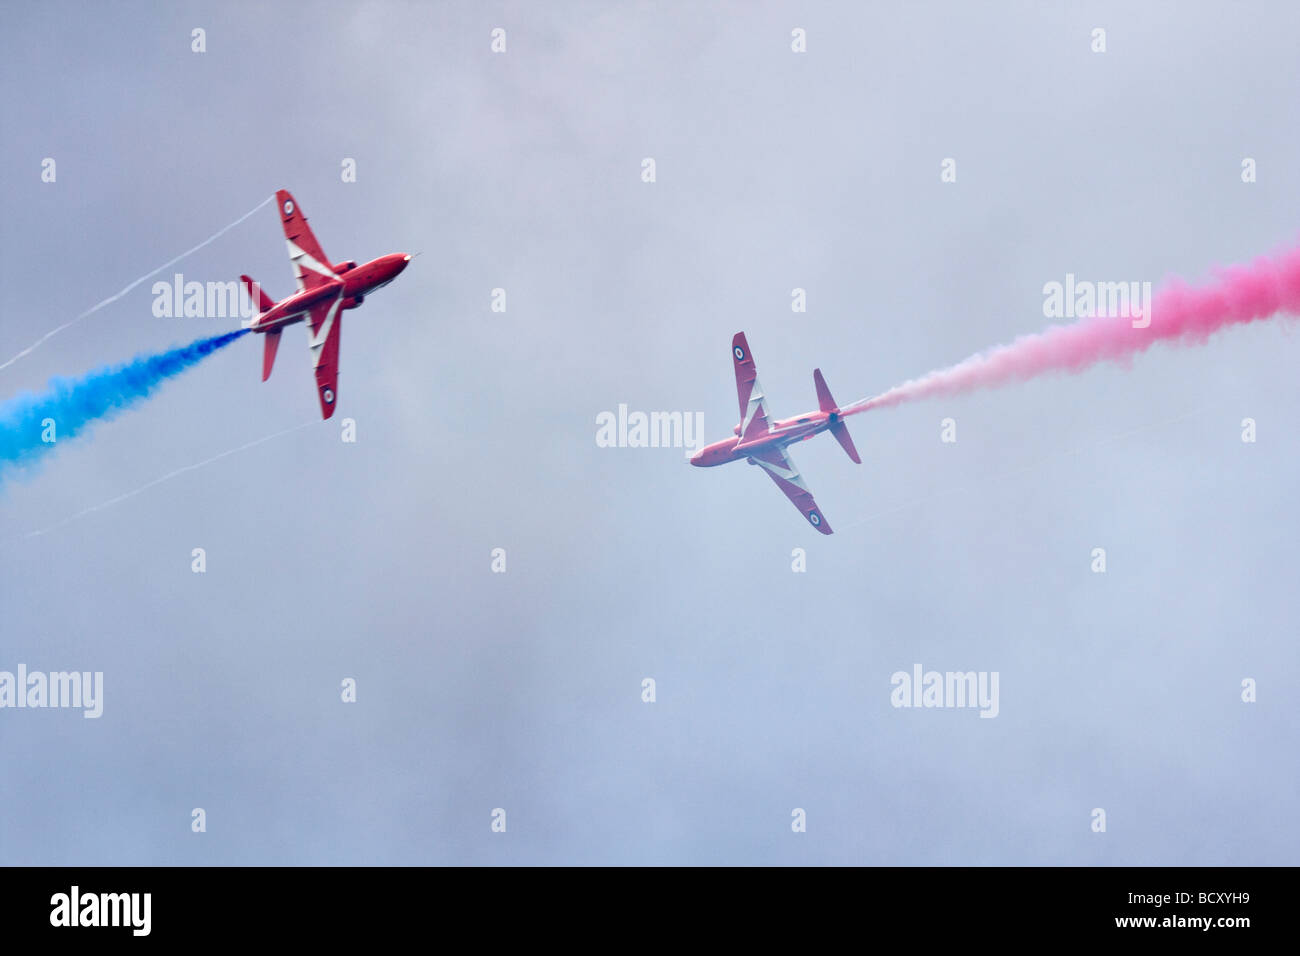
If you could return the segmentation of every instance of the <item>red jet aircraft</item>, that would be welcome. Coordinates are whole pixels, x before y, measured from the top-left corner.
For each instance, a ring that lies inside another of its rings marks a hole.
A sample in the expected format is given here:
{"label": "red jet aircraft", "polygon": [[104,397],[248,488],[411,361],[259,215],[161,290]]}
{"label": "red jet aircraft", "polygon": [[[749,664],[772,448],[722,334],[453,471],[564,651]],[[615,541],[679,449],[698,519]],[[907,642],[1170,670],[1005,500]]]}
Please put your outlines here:
{"label": "red jet aircraft", "polygon": [[786,449],[792,443],[806,440],[829,429],[854,463],[861,462],[842,417],[842,410],[836,404],[819,369],[814,370],[814,379],[820,410],[783,420],[771,421],[765,395],[757,379],[755,363],[743,331],[734,336],[732,346],[733,362],[738,392],[741,421],[733,430],[734,437],[710,444],[697,452],[690,459],[691,465],[709,467],[745,459],[752,465],[760,465],[818,532],[829,535],[832,530],[820,511]]}
{"label": "red jet aircraft", "polygon": [[262,380],[266,381],[271,373],[283,328],[287,325],[306,320],[309,325],[309,347],[315,372],[322,417],[327,420],[334,413],[337,394],[338,361],[342,311],[360,306],[367,294],[391,282],[410,262],[412,256],[400,253],[383,256],[359,266],[351,259],[332,266],[309,227],[306,218],[288,190],[278,190],[276,197],[289,252],[298,285],[298,292],[276,303],[247,275],[240,276],[250,294],[259,303],[260,315],[244,325],[254,332],[265,334]]}

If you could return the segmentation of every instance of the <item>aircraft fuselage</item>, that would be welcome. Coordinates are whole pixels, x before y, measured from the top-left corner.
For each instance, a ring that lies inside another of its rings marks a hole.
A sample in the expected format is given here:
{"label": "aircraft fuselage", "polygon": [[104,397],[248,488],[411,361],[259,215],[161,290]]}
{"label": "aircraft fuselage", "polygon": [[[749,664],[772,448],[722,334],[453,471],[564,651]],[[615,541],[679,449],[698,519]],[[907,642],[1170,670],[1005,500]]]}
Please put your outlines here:
{"label": "aircraft fuselage", "polygon": [[807,440],[830,428],[835,420],[835,412],[813,411],[804,414],[773,422],[770,431],[749,442],[743,442],[739,435],[710,444],[699,450],[690,459],[691,464],[702,467],[710,467],[748,458],[765,449],[786,446],[799,441]]}
{"label": "aircraft fuselage", "polygon": [[260,315],[251,327],[252,331],[264,333],[304,320],[313,305],[342,296],[344,310],[358,307],[366,295],[388,284],[407,267],[411,257],[405,254],[396,253],[377,258],[361,265],[355,265],[340,273],[335,279],[313,288],[305,289],[282,300]]}

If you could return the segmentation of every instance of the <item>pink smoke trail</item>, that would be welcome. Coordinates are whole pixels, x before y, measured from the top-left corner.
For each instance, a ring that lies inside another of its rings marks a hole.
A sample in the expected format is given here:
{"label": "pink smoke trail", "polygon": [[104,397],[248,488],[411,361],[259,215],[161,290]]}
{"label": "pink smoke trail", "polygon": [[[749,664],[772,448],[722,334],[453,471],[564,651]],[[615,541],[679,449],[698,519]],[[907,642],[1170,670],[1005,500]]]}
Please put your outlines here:
{"label": "pink smoke trail", "polygon": [[1300,314],[1300,247],[1269,257],[1260,257],[1249,265],[1235,265],[1216,270],[1215,280],[1199,287],[1190,287],[1180,280],[1173,280],[1151,298],[1148,326],[1137,328],[1131,315],[1093,315],[1069,325],[1054,326],[972,356],[951,367],[935,371],[842,409],[844,415],[924,398],[952,395],[1027,379],[1052,371],[1078,372],[1102,360],[1123,361],[1160,341],[1200,345],[1220,329],[1285,313]]}

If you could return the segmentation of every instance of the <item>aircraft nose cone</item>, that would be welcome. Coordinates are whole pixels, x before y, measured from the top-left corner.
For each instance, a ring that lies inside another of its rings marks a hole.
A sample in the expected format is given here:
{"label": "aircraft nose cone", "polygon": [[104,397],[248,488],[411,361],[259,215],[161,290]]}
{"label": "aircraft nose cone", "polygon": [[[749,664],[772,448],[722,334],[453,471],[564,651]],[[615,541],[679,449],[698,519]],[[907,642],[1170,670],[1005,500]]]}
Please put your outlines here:
{"label": "aircraft nose cone", "polygon": [[704,453],[703,450],[696,451],[690,458],[688,462],[692,465],[698,466],[701,464],[701,460]]}

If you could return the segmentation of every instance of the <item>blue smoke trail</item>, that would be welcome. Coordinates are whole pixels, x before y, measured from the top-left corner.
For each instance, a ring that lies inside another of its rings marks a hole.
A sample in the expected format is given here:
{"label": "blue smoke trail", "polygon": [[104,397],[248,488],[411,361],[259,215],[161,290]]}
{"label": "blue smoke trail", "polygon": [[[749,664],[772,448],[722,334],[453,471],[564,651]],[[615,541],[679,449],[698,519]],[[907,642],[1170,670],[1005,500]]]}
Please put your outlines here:
{"label": "blue smoke trail", "polygon": [[[94,370],[79,378],[52,377],[43,393],[24,392],[0,405],[0,472],[10,466],[21,465],[56,447],[57,443],[76,436],[97,421],[110,419],[150,395],[161,383],[191,367],[209,355],[248,333],[247,328],[199,340],[158,354],[138,356],[129,362]],[[53,423],[52,443],[49,422]]]}

